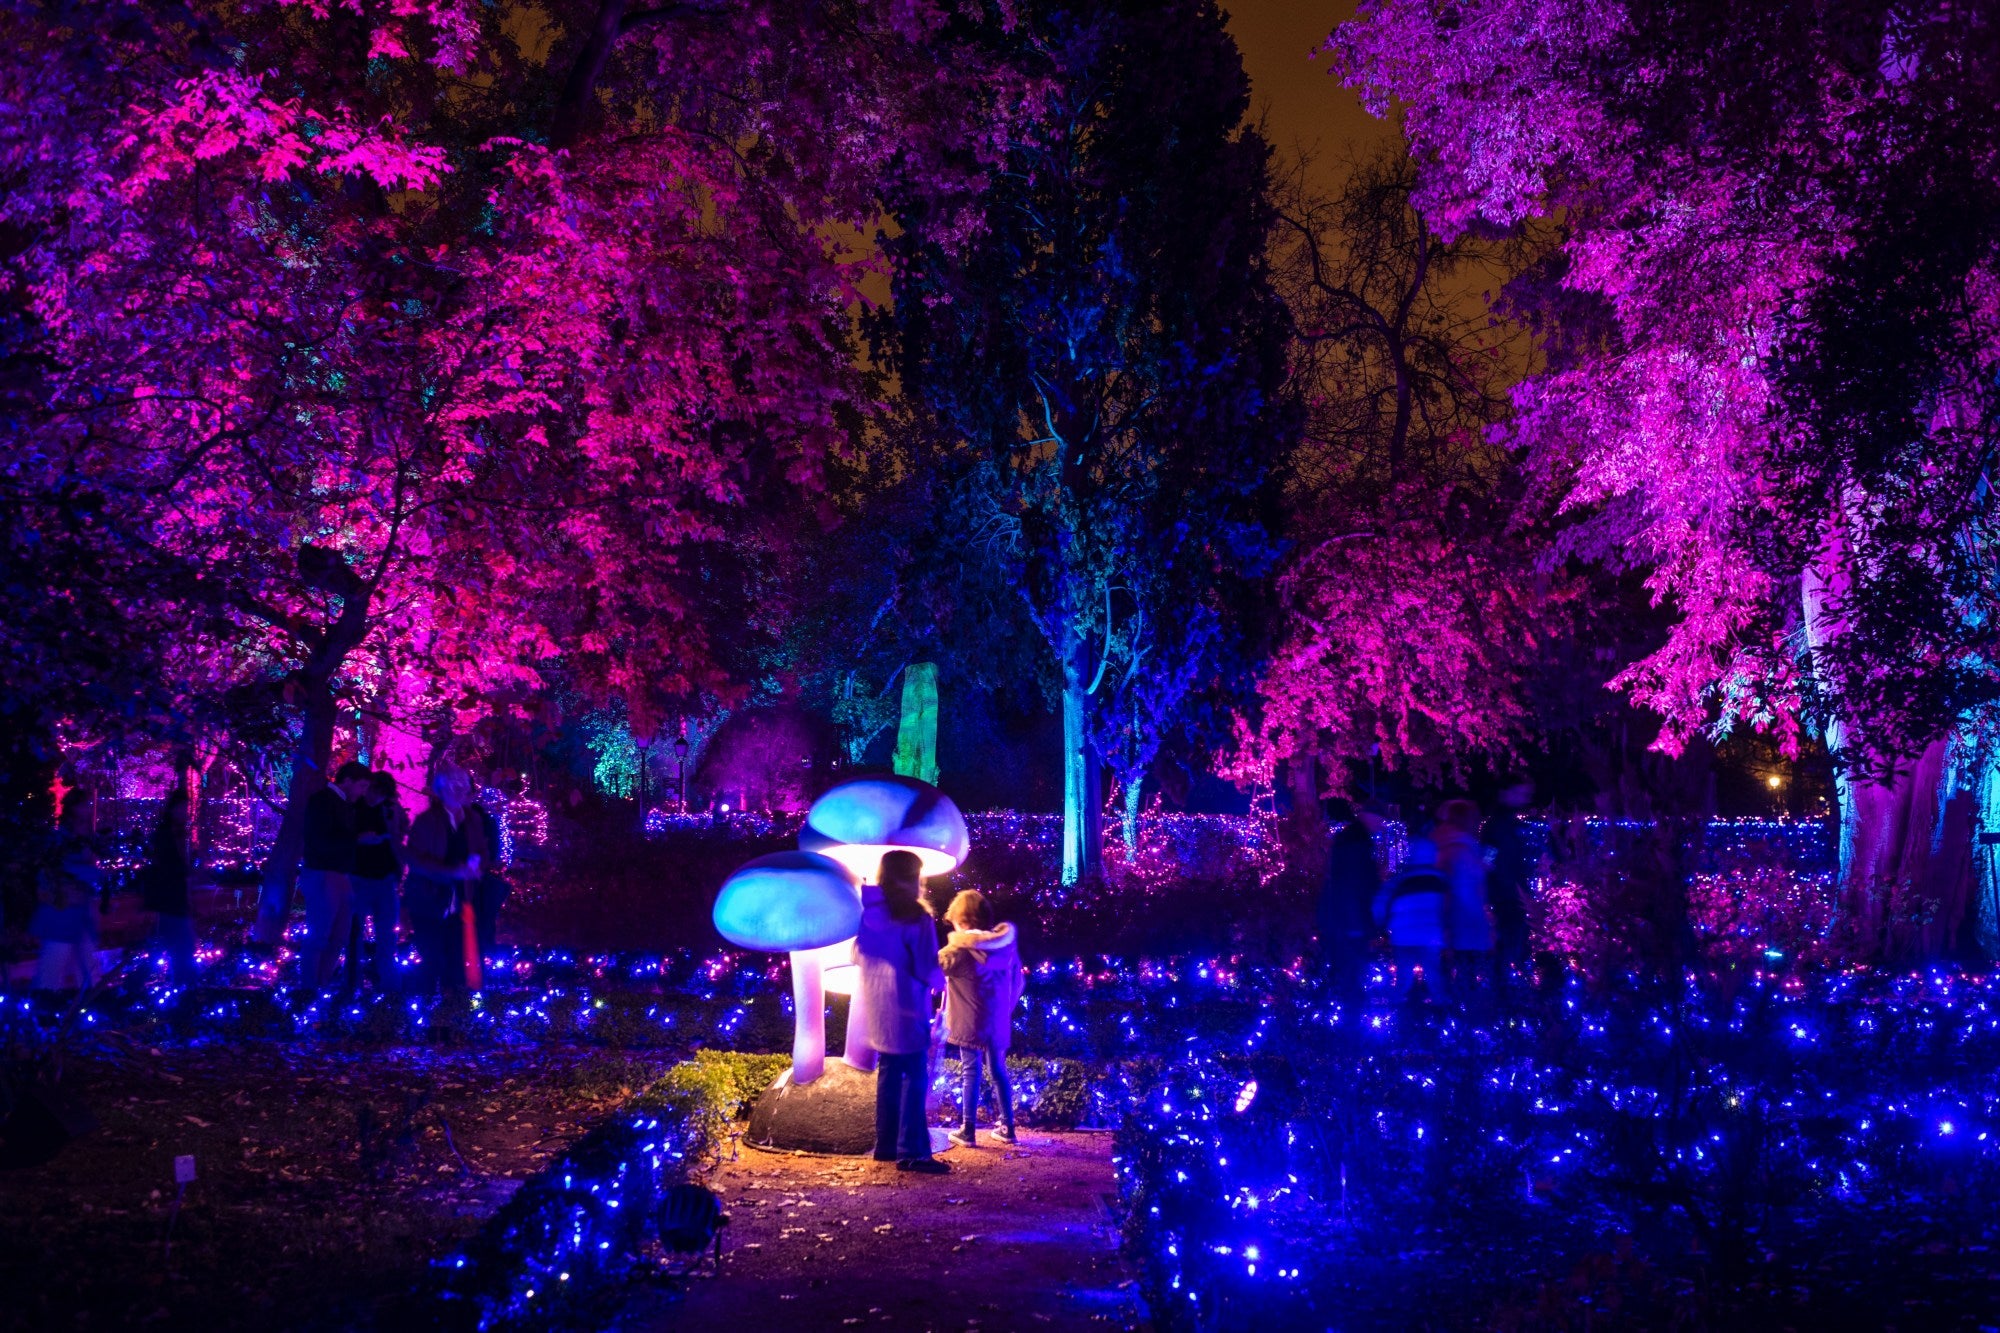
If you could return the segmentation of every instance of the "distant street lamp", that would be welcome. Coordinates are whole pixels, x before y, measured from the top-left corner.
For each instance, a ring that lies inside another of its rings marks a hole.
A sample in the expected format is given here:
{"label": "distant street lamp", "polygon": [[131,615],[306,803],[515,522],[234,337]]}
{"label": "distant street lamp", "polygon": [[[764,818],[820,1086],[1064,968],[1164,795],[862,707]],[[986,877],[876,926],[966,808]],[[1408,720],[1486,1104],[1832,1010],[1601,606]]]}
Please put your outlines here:
{"label": "distant street lamp", "polygon": [[638,754],[638,800],[640,827],[641,833],[645,832],[647,809],[647,755],[654,736],[649,733],[642,735],[635,733],[633,738]]}
{"label": "distant street lamp", "polygon": [[687,814],[686,762],[690,747],[686,736],[683,734],[674,741],[674,747],[679,767],[679,813],[683,815]]}

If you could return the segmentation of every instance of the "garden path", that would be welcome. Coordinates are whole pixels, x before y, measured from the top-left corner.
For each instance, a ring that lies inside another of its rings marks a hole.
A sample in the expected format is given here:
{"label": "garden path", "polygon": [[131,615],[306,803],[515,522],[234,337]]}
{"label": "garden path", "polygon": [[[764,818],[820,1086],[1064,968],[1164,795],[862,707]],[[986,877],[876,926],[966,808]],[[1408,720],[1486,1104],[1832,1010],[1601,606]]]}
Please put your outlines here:
{"label": "garden path", "polygon": [[619,1322],[626,1329],[717,1330],[775,1329],[795,1333],[873,1329],[989,1332],[1140,1327],[1139,1304],[1107,1204],[1114,1191],[1110,1134],[1023,1132],[1012,1150],[982,1135],[978,1148],[949,1150],[950,1175],[933,1177],[904,1174],[872,1160],[768,1153],[746,1149],[709,1179],[730,1215],[720,1278],[698,1278],[683,1299],[649,1296]]}

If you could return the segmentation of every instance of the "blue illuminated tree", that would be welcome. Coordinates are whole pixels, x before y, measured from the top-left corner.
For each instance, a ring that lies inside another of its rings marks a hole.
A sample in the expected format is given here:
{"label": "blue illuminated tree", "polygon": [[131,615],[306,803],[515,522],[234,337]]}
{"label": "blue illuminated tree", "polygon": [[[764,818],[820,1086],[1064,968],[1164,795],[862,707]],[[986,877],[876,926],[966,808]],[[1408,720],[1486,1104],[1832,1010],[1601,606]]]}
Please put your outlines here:
{"label": "blue illuminated tree", "polygon": [[1268,466],[1291,426],[1280,399],[1288,321],[1266,275],[1265,252],[1272,221],[1267,143],[1244,123],[1249,85],[1220,13],[1208,0],[1032,7],[989,37],[1040,89],[988,178],[981,228],[912,199],[895,201],[900,234],[883,242],[894,266],[895,302],[873,325],[877,350],[900,375],[946,486],[957,550],[998,574],[1025,607],[1058,682],[1064,723],[1064,879],[1073,880],[1101,867],[1101,758],[1116,758],[1118,776],[1133,792],[1164,741],[1210,714],[1200,699],[1237,690],[1258,637],[1273,546],[1265,523]]}

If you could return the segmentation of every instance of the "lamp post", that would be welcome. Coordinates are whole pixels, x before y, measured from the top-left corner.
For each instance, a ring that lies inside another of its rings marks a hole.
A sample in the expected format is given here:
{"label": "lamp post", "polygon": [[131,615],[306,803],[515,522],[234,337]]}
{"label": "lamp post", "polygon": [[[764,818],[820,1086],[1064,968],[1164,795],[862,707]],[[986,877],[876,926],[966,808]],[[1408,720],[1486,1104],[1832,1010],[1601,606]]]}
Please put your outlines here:
{"label": "lamp post", "polygon": [[679,768],[679,813],[683,815],[687,813],[686,773],[686,762],[690,747],[684,732],[673,742]]}

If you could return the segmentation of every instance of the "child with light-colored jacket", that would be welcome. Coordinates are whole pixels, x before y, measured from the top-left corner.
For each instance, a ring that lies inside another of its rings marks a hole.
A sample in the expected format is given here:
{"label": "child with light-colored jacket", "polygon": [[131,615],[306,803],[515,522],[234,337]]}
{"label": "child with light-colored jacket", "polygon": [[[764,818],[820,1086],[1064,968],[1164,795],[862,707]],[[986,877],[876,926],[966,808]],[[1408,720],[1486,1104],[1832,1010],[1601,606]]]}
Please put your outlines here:
{"label": "child with light-colored jacket", "polygon": [[994,923],[990,904],[978,890],[965,890],[956,895],[944,914],[951,931],[938,959],[946,978],[945,1025],[947,1041],[960,1049],[964,1075],[961,1099],[964,1124],[949,1137],[966,1148],[976,1146],[976,1117],[982,1093],[982,1072],[992,1077],[1000,1122],[993,1137],[1010,1146],[1016,1141],[1011,1090],[1005,1059],[1011,1040],[1011,1016],[1025,986],[1025,975],[1018,949],[1018,933],[1012,923]]}

